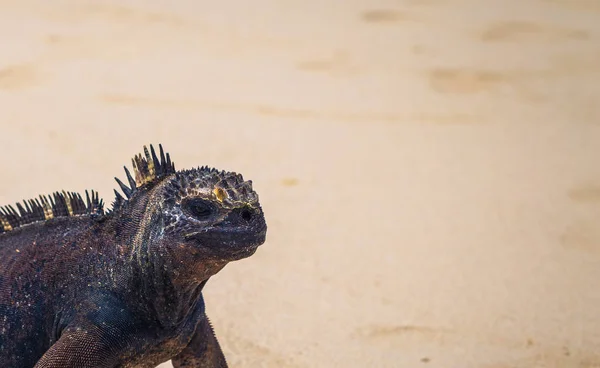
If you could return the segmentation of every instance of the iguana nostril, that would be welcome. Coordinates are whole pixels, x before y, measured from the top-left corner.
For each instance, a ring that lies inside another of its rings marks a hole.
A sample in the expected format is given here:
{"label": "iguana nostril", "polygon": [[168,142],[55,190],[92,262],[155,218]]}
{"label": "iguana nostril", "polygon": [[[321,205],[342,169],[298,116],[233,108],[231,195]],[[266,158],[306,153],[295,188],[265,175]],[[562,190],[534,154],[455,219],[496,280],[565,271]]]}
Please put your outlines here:
{"label": "iguana nostril", "polygon": [[241,214],[242,219],[244,219],[246,221],[250,221],[252,218],[252,214],[250,210],[244,209]]}

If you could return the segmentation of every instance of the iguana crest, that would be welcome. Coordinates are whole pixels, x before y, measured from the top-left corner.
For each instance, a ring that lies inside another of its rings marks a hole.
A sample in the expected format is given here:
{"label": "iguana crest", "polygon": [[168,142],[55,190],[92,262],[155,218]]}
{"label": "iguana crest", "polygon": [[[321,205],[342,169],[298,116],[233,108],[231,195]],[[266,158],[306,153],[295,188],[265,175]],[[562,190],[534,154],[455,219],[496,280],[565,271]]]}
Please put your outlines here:
{"label": "iguana crest", "polygon": [[89,215],[101,215],[104,213],[103,206],[103,201],[99,198],[98,193],[92,190],[90,194],[86,189],[85,194],[86,199],[85,202],[81,194],[74,192],[67,192],[63,190],[62,192],[56,192],[48,196],[42,195],[37,198],[25,200],[21,203],[15,203],[16,210],[12,205],[0,207],[0,233],[8,232],[25,225],[48,220],[58,217]]}
{"label": "iguana crest", "polygon": [[[105,214],[103,200],[99,198],[98,192],[85,190],[85,197],[76,192],[63,191],[47,195],[41,195],[36,198],[24,200],[20,203],[0,207],[0,234],[5,233],[29,224],[41,222],[61,217],[86,216],[101,216]],[[161,145],[159,145],[160,159],[158,158],[152,145],[150,145],[150,151],[144,145],[144,157],[141,153],[133,157],[132,161],[135,179],[132,176],[127,168],[125,168],[130,187],[122,183],[119,179],[115,178],[127,198],[131,197],[139,188],[164,176],[175,173],[174,163],[171,161],[169,153],[165,154]],[[111,211],[115,211],[125,202],[125,198],[115,190],[116,198]]]}
{"label": "iguana crest", "polygon": [[[144,147],[144,154],[137,154],[132,158],[133,176],[125,165],[124,168],[129,186],[115,177],[123,195],[114,189],[115,199],[108,213],[116,212],[125,205],[130,198],[145,188],[165,177],[174,174],[172,181],[176,190],[171,193],[173,200],[181,201],[187,197],[195,195],[201,192],[219,202],[225,208],[233,208],[245,205],[252,207],[258,203],[258,197],[252,189],[252,181],[244,181],[241,174],[230,172],[222,171],[204,166],[193,169],[177,172],[169,154],[164,152],[163,148],[160,143],[158,156],[153,146]],[[76,192],[68,192],[64,191],[47,195],[41,195],[37,198],[25,200],[21,203],[0,207],[0,233],[8,232],[28,224],[46,221],[59,217],[80,216],[105,216],[104,203],[95,190],[85,191],[85,197]]]}
{"label": "iguana crest", "polygon": [[174,164],[171,160],[169,153],[165,153],[161,145],[159,143],[159,151],[160,159],[158,158],[152,145],[150,145],[150,151],[144,145],[144,156],[138,154],[132,158],[132,165],[134,172],[133,177],[125,165],[124,168],[129,185],[124,184],[122,181],[115,177],[115,179],[126,197],[125,199],[120,193],[115,190],[114,191],[116,197],[113,206],[112,211],[116,211],[130,198],[141,188],[148,184],[152,183],[165,176],[176,173]]}

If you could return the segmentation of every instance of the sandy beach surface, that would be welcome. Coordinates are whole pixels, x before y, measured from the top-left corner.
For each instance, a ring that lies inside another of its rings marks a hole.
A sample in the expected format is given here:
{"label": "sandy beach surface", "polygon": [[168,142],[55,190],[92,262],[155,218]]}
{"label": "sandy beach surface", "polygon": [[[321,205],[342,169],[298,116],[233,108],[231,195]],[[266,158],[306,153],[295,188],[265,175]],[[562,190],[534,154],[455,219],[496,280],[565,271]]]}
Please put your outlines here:
{"label": "sandy beach surface", "polygon": [[2,153],[0,205],[60,189],[73,190],[97,189],[108,204],[113,201],[114,176],[123,177],[122,166],[147,143],[162,143],[180,168],[205,165],[242,172],[258,190],[269,224],[268,241],[252,258],[231,264],[211,280],[205,290],[208,311],[231,367],[582,367],[600,367],[600,2],[593,0],[478,1],[474,0],[283,0],[227,1],[107,0],[0,0],[0,149]]}

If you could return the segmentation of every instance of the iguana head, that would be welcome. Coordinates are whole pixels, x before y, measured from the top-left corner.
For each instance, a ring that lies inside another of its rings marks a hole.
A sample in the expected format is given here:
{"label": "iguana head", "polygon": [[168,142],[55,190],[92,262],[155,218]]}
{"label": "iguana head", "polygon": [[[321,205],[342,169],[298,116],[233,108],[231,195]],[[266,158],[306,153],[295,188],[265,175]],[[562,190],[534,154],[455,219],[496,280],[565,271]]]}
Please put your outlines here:
{"label": "iguana head", "polygon": [[133,214],[141,224],[134,243],[157,242],[168,244],[182,251],[227,261],[244,258],[252,255],[265,240],[267,225],[256,193],[252,188],[252,181],[244,181],[242,175],[232,172],[220,171],[213,168],[203,167],[188,170],[176,171],[169,155],[165,155],[160,145],[160,160],[151,145],[149,150],[144,146],[145,157],[139,155],[133,158],[134,177],[125,167],[129,186],[116,179],[128,200],[115,191],[117,196],[114,204],[113,211]]}
{"label": "iguana head", "polygon": [[251,255],[265,240],[266,232],[266,224],[263,213],[259,204],[257,195],[252,189],[252,182],[243,180],[240,174],[203,167],[179,172],[165,184],[165,204],[164,208],[165,218],[165,236],[181,237],[188,243],[209,249],[228,258],[239,258]]}

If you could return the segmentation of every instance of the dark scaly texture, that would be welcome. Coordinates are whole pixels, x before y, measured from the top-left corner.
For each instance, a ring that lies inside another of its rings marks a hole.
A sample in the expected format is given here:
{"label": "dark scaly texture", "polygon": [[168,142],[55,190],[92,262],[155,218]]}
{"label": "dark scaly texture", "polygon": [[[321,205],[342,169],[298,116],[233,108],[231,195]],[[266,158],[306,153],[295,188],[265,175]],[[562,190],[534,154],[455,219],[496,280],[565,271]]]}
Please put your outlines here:
{"label": "dark scaly texture", "polygon": [[123,195],[117,192],[112,208],[106,212],[96,192],[86,193],[85,200],[80,194],[63,192],[0,208],[0,364],[5,367],[20,368],[153,367],[172,358],[175,367],[228,367],[205,311],[202,289],[208,280],[229,262],[251,256],[265,240],[267,227],[258,199],[250,181],[245,181],[240,174],[204,167],[176,172],[170,156],[161,149],[159,155],[144,146],[144,154],[133,157],[133,175],[125,168],[128,185],[117,179]]}

